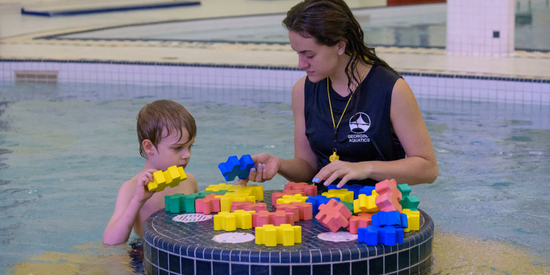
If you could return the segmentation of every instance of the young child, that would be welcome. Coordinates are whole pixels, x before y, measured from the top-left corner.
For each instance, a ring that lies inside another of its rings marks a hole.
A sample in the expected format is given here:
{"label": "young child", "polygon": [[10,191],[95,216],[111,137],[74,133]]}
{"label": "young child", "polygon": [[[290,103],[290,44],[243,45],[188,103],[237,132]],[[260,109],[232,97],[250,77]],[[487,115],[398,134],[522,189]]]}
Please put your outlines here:
{"label": "young child", "polygon": [[197,178],[186,172],[187,180],[183,181],[176,187],[168,187],[157,193],[148,191],[147,183],[153,180],[152,174],[159,170],[165,171],[169,167],[174,165],[185,168],[189,162],[191,154],[191,148],[195,140],[196,132],[195,120],[183,106],[173,101],[167,100],[159,100],[143,106],[137,117],[137,132],[140,145],[140,153],[145,159],[145,165],[139,173],[120,187],[117,197],[114,212],[104,232],[103,242],[110,245],[124,243],[128,240],[133,228],[136,235],[142,237],[142,224],[153,213],[165,207],[164,196],[179,193],[189,194],[198,192]]}

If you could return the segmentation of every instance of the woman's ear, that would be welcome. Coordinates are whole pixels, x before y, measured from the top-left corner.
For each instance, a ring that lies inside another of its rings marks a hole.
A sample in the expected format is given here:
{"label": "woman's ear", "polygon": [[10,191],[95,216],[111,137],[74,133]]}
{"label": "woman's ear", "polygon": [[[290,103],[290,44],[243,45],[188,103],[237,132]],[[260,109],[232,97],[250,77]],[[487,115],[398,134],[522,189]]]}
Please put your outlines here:
{"label": "woman's ear", "polygon": [[142,141],[142,147],[146,154],[149,155],[154,155],[156,151],[157,151],[155,146],[154,145],[149,139],[146,139]]}
{"label": "woman's ear", "polygon": [[345,41],[341,41],[337,44],[338,48],[338,54],[341,55],[345,54],[346,46],[347,45]]}

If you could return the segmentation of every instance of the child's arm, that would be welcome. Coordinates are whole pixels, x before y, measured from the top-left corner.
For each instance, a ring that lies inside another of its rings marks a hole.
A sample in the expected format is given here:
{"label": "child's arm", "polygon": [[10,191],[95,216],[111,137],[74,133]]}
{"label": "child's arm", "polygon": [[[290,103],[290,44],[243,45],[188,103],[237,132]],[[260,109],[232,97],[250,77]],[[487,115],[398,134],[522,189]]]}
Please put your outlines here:
{"label": "child's arm", "polygon": [[138,176],[137,183],[135,183],[131,180],[122,185],[118,193],[114,213],[109,222],[104,232],[103,239],[103,243],[111,245],[125,243],[128,239],[131,233],[132,229],[142,207],[148,199],[150,199],[155,192],[148,191],[147,183],[153,180],[152,174],[156,170],[147,170]]}

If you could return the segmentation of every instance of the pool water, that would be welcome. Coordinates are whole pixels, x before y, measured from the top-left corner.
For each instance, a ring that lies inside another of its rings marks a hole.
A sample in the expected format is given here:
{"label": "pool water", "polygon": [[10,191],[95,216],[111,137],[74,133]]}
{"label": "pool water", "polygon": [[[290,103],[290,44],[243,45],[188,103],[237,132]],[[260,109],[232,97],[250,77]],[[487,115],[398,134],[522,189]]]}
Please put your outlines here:
{"label": "pool water", "polygon": [[[197,20],[163,22],[139,25],[124,26],[55,35],[46,38],[51,39],[67,39],[116,40],[171,41],[223,42],[236,43],[281,43],[288,44],[288,31],[280,24],[286,14],[265,16],[254,16]],[[419,47],[426,48],[446,48],[446,24],[447,10],[445,4],[426,5],[408,6],[406,12],[400,12],[396,15],[392,10],[397,7],[381,7],[353,10],[364,32],[366,43],[373,46]],[[548,20],[550,12],[550,3],[546,0],[531,0],[528,5],[516,5],[514,38],[515,48],[519,50],[542,51],[550,51],[550,20]]]}
{"label": "pool water", "polygon": [[[212,184],[224,182],[217,165],[231,156],[267,152],[289,159],[293,154],[293,124],[289,90],[240,90],[167,86],[134,86],[126,84],[0,84],[0,274],[28,274],[36,270],[57,272],[93,274],[115,269],[124,272],[135,272],[128,255],[131,249],[128,245],[105,247],[101,244],[103,231],[112,213],[118,187],[142,168],[143,160],[139,155],[135,131],[136,115],[143,105],[157,99],[166,98],[182,103],[197,120],[198,132],[190,164],[185,171],[196,176],[201,190]],[[550,172],[547,168],[550,158],[550,106],[463,101],[419,98],[419,104],[433,140],[441,174],[434,184],[414,186],[411,191],[421,200],[420,207],[432,217],[436,225],[436,237],[434,243],[435,271],[442,274],[476,272],[513,274],[526,270],[532,274],[550,273],[550,241],[547,233],[549,226]],[[264,189],[281,189],[287,182],[280,176],[264,185]]]}

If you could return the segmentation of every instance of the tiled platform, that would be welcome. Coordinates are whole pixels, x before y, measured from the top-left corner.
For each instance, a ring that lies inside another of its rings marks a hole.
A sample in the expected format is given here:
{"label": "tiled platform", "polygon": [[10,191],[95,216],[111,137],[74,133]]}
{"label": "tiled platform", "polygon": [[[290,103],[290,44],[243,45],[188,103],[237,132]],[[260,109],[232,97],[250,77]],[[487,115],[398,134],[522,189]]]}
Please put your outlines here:
{"label": "tiled platform", "polygon": [[[146,222],[144,228],[144,249],[145,253],[144,268],[148,274],[313,274],[368,274],[413,274],[420,274],[429,269],[432,263],[432,246],[434,223],[427,213],[421,211],[421,227],[419,231],[406,233],[404,243],[396,246],[370,246],[356,241],[338,242],[330,242],[319,239],[316,235],[330,231],[315,219],[295,223],[302,227],[302,243],[291,246],[268,247],[261,245],[256,245],[254,241],[234,244],[220,243],[213,240],[214,236],[225,233],[225,231],[215,231],[212,219],[200,222],[181,223],[171,220],[178,214],[171,214],[161,210],[150,217]],[[271,205],[270,200],[272,191],[265,191],[266,205]],[[233,231],[254,234],[254,229]]]}

